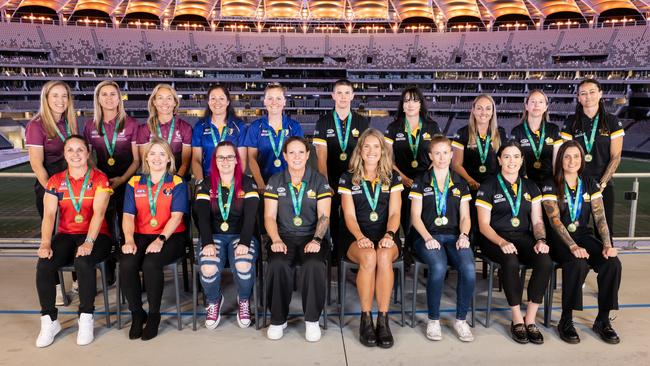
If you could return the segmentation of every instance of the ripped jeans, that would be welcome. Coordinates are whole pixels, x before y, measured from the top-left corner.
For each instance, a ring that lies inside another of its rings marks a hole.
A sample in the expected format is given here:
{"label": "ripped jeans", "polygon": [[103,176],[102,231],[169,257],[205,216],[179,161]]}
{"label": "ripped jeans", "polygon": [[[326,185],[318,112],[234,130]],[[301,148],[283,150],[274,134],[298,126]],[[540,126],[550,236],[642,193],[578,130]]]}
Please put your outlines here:
{"label": "ripped jeans", "polygon": [[221,274],[228,262],[233,273],[233,277],[236,285],[239,299],[246,299],[250,298],[255,281],[255,265],[259,249],[259,243],[253,238],[250,244],[248,254],[242,256],[236,257],[234,252],[239,242],[239,234],[218,234],[213,237],[218,254],[214,257],[206,257],[200,252],[196,254],[199,259],[200,279],[208,303],[213,304],[220,300],[221,296]]}

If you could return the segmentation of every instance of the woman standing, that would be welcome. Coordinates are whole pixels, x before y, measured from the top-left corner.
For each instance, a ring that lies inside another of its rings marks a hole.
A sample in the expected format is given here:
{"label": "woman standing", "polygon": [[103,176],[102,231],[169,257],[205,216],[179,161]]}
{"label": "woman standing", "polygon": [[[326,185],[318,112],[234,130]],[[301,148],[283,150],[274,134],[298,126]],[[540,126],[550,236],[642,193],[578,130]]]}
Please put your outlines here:
{"label": "woman standing", "polygon": [[410,230],[410,201],[408,197],[415,178],[430,168],[431,162],[429,155],[429,146],[432,136],[440,133],[440,129],[437,123],[429,118],[424,97],[420,89],[411,85],[403,90],[395,119],[387,128],[385,134],[385,140],[392,148],[394,163],[394,169],[400,174],[402,182],[406,189],[402,191],[401,225],[406,237]]}
{"label": "woman standing", "polygon": [[242,328],[248,327],[251,322],[249,301],[255,281],[255,265],[260,246],[253,236],[255,228],[259,198],[257,188],[251,178],[243,174],[237,148],[230,140],[217,143],[210,171],[215,173],[197,187],[195,210],[197,214],[201,245],[196,257],[201,268],[200,279],[208,304],[206,310],[206,328],[215,330],[221,319],[220,311],[224,300],[221,289],[221,275],[227,262],[234,270],[234,279],[237,286],[238,311],[237,316],[238,325]]}
{"label": "woman standing", "polygon": [[[573,310],[582,310],[582,287],[591,266],[597,274],[598,292],[598,313],[592,329],[604,341],[611,344],[618,344],[620,340],[610,323],[609,312],[618,309],[618,292],[621,280],[622,266],[610,239],[610,234],[604,213],[603,196],[594,178],[585,178],[582,174],[585,168],[584,151],[577,141],[568,141],[561,146],[558,155],[554,180],[548,180],[542,189],[544,207],[553,229],[555,239],[551,241],[551,255],[562,267],[562,315],[557,327],[561,339],[568,343],[579,343],[580,339],[573,324],[572,314]],[[596,238],[593,230],[589,225],[590,217],[593,217],[595,225],[602,241]]]}
{"label": "woman standing", "polygon": [[[480,232],[487,240],[480,240],[480,247],[483,254],[500,265],[500,276],[506,297],[512,313],[511,336],[516,342],[542,344],[543,336],[535,324],[536,314],[547,287],[553,266],[548,252],[550,247],[546,244],[546,233],[543,221],[540,190],[533,181],[520,176],[522,166],[524,162],[523,153],[517,142],[509,141],[501,146],[497,154],[500,169],[496,176],[489,178],[482,183],[477,194],[476,202]],[[520,306],[523,290],[519,269],[520,262],[532,268],[532,274],[528,286],[528,295],[529,301],[524,318],[521,312]]]}
{"label": "woman standing", "polygon": [[[350,160],[350,171],[342,175],[339,184],[338,192],[341,196],[342,208],[349,239],[343,242],[348,245],[346,252],[349,260],[360,265],[356,280],[361,306],[360,341],[366,346],[371,347],[376,345],[383,348],[393,347],[394,340],[389,327],[388,314],[390,299],[394,282],[394,275],[392,264],[400,255],[400,243],[396,234],[400,224],[401,193],[404,189],[398,172],[393,169],[391,150],[378,130],[370,128],[362,134]],[[376,295],[378,313],[376,330],[373,324],[371,313],[374,295]]]}
{"label": "woman standing", "polygon": [[[36,342],[36,347],[46,347],[53,343],[55,335],[61,331],[61,326],[57,318],[58,312],[55,305],[56,287],[59,268],[73,263],[78,276],[79,288],[79,312],[77,345],[88,345],[94,340],[94,302],[96,294],[96,264],[106,259],[110,253],[111,243],[109,231],[104,216],[112,189],[106,176],[98,170],[89,167],[90,148],[83,137],[78,135],[71,135],[63,141],[63,153],[67,169],[50,177],[47,182],[44,200],[44,213],[41,229],[41,242],[38,252],[36,283],[41,309],[41,329]],[[52,236],[58,210],[59,219],[56,235]]]}
{"label": "woman standing", "polygon": [[[129,339],[150,340],[157,336],[160,319],[160,307],[164,284],[163,268],[181,257],[184,253],[185,227],[183,216],[189,212],[188,191],[187,184],[180,176],[174,175],[175,161],[171,148],[166,141],[155,138],[143,148],[143,158],[142,174],[132,177],[128,183],[125,194],[123,225],[125,239],[120,260],[120,280],[132,314],[132,322],[129,332]],[[142,291],[139,273],[141,269],[143,273],[149,307],[148,315],[143,309],[141,297]]]}
{"label": "woman standing", "polygon": [[442,339],[440,320],[440,303],[448,262],[458,270],[456,320],[453,326],[460,341],[469,342],[474,340],[466,317],[473,295],[475,283],[475,268],[473,252],[470,248],[469,235],[471,224],[469,205],[471,198],[466,182],[458,175],[450,171],[450,165],[452,153],[451,140],[441,135],[434,135],[429,146],[429,155],[433,168],[421,174],[415,181],[409,197],[412,201],[411,209],[412,223],[419,236],[414,243],[414,248],[417,255],[429,268],[427,285],[428,319],[426,335],[428,339],[437,341]]}
{"label": "woman standing", "polygon": [[268,302],[271,313],[271,323],[267,332],[267,337],[272,340],[278,340],[283,336],[294,286],[294,266],[301,263],[303,280],[301,285],[302,305],[305,316],[306,340],[313,343],[321,339],[321,333],[318,320],[325,304],[327,280],[328,276],[326,262],[329,255],[329,248],[321,245],[329,226],[329,215],[332,193],[325,177],[307,166],[309,155],[309,145],[303,138],[295,136],[289,138],[283,148],[284,158],[288,165],[287,170],[273,175],[269,180],[265,190],[264,219],[266,230],[271,240],[268,252],[269,261],[267,270]]}

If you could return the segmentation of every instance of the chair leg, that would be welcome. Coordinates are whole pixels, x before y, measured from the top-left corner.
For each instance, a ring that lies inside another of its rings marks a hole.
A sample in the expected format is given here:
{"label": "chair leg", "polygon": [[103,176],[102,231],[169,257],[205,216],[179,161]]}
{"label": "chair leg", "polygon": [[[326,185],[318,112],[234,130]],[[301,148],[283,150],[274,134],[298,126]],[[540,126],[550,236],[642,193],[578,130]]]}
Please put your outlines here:
{"label": "chair leg", "polygon": [[553,284],[556,280],[556,273],[555,268],[551,271],[551,276],[547,290],[545,298],[544,311],[544,326],[548,328],[550,325],[552,316],[553,306],[553,299],[554,291]]}
{"label": "chair leg", "polygon": [[327,330],[328,323],[327,325],[328,319],[328,312],[327,308],[329,304],[330,294],[330,287],[329,289],[330,283],[330,278],[329,271],[330,267],[328,262],[327,267],[327,276],[328,278],[326,282],[327,282],[326,293],[326,300],[325,304],[323,308],[322,317],[323,315],[323,330]]}
{"label": "chair leg", "polygon": [[411,305],[412,305],[411,310],[411,328],[415,328],[416,310],[416,298],[418,283],[418,279],[420,267],[419,263],[417,261],[414,265],[414,270],[413,279]]}
{"label": "chair leg", "polygon": [[193,331],[197,331],[197,307],[198,297],[197,270],[196,265],[193,265],[192,282],[192,313]]}
{"label": "chair leg", "polygon": [[257,268],[255,268],[253,274],[253,278],[257,280],[256,281],[253,287],[253,311],[255,315],[255,326],[256,330],[262,329],[261,328],[259,313],[259,301],[258,297],[259,293],[259,282],[257,276]]}
{"label": "chair leg", "polygon": [[475,327],[476,309],[476,297],[475,290],[474,293],[472,295],[472,299],[471,308],[472,306],[471,313],[471,321],[470,325],[473,329]]}
{"label": "chair leg", "polygon": [[119,273],[120,269],[120,265],[119,260],[116,265],[116,280],[115,284],[116,292],[116,305],[117,325],[117,329],[120,330],[121,328],[122,323],[121,314],[121,307],[122,303],[121,299],[120,278]]}
{"label": "chair leg", "polygon": [[404,298],[405,298],[404,294],[405,282],[405,265],[403,261],[398,272],[400,273],[400,297],[401,305],[400,303],[401,311],[401,327],[404,327],[405,321],[405,303]]}
{"label": "chair leg", "polygon": [[[393,303],[395,303],[396,304],[398,300],[398,286],[393,286]],[[393,268],[394,274],[394,278],[398,278],[398,270],[395,268]]]}
{"label": "chair leg", "polygon": [[177,263],[172,266],[173,271],[174,281],[176,296],[176,300],[177,322],[177,326],[178,330],[182,329],[181,313],[180,296],[180,283],[178,276],[179,276],[178,271],[178,267]]}
{"label": "chair leg", "polygon": [[104,302],[105,311],[106,327],[111,329],[110,314],[110,310],[108,292],[108,288],[106,268],[106,262],[101,262],[99,265],[101,281],[102,281],[102,287]]}
{"label": "chair leg", "polygon": [[339,283],[340,289],[341,287],[340,294],[340,311],[339,315],[340,319],[340,328],[342,329],[344,326],[345,305],[346,295],[346,285],[347,281],[346,280],[347,266],[345,262],[340,263],[341,269],[340,268],[341,274],[341,278]]}
{"label": "chair leg", "polygon": [[[262,283],[262,294],[263,318],[263,322],[262,327],[266,327],[267,323],[267,287],[265,283]],[[262,266],[262,272],[266,273],[265,272],[265,266],[263,261]]]}
{"label": "chair leg", "polygon": [[486,307],[486,322],[485,327],[488,328],[490,327],[491,305],[492,304],[493,286],[494,270],[494,266],[492,263],[488,263],[488,293]]}
{"label": "chair leg", "polygon": [[66,292],[65,283],[63,273],[63,271],[59,271],[58,274],[61,287],[61,291],[64,302],[64,306],[69,306],[71,302]]}

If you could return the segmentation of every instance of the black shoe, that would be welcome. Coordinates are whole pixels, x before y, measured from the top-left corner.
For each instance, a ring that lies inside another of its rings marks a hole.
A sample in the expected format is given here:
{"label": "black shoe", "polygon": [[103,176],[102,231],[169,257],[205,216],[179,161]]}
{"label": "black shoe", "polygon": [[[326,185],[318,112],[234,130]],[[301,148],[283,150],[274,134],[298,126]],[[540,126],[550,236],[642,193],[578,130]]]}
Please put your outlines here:
{"label": "black shoe", "polygon": [[368,347],[373,347],[377,345],[377,340],[371,312],[362,312],[361,317],[359,333],[360,333],[360,342],[364,345]]}
{"label": "black shoe", "polygon": [[129,339],[137,339],[141,337],[143,332],[143,327],[147,320],[147,313],[141,309],[140,311],[132,312],[132,319],[131,326],[129,330]]}
{"label": "black shoe", "polygon": [[570,344],[576,344],[580,343],[580,339],[578,334],[575,328],[572,320],[568,320],[560,319],[557,326],[558,332],[561,339],[566,342]]}
{"label": "black shoe", "polygon": [[524,324],[524,323],[515,324],[511,322],[511,333],[512,339],[521,344],[525,344],[529,342],[527,330]]}
{"label": "black shoe", "polygon": [[389,327],[389,323],[388,314],[384,312],[379,312],[377,318],[377,327],[376,329],[377,345],[382,348],[391,348],[394,343],[394,339],[391,332]]}
{"label": "black shoe", "polygon": [[598,321],[597,319],[594,323],[592,328],[594,332],[598,334],[604,342],[611,344],[616,344],[620,343],[620,339],[614,329],[613,329],[609,320],[605,321]]}
{"label": "black shoe", "polygon": [[141,339],[146,341],[157,337],[160,320],[161,318],[160,313],[156,314],[149,314],[146,324],[143,330]]}
{"label": "black shoe", "polygon": [[534,324],[531,324],[526,326],[526,331],[529,342],[535,344],[543,344],[544,342],[543,336],[540,331],[538,327]]}

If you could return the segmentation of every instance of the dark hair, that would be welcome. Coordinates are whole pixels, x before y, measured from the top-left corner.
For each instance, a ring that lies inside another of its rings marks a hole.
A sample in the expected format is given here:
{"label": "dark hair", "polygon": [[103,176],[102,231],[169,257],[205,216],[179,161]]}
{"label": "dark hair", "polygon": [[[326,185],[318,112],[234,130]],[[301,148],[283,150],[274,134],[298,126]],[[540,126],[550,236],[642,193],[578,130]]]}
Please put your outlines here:
{"label": "dark hair", "polygon": [[89,142],[86,140],[84,136],[77,134],[73,134],[69,136],[64,140],[64,147],[66,146],[69,141],[74,139],[81,140],[86,148],[89,152],[91,151]]}
{"label": "dark hair", "polygon": [[504,143],[502,143],[496,154],[497,158],[502,156],[504,150],[509,147],[514,147],[518,149],[521,155],[522,159],[522,164],[519,171],[519,176],[524,177],[526,173],[526,165],[525,156],[523,151],[520,145],[517,141],[513,139],[509,139]]}
{"label": "dark hair", "polygon": [[578,176],[581,176],[584,169],[585,168],[584,151],[581,145],[577,141],[573,140],[568,140],[563,143],[560,147],[557,154],[555,164],[555,172],[553,178],[557,191],[558,203],[559,207],[563,209],[564,207],[564,186],[565,182],[563,165],[563,161],[564,155],[569,148],[575,147],[579,150],[581,158],[581,165],[578,171]]}
{"label": "dark hair", "polygon": [[[599,117],[598,128],[601,132],[609,135],[609,127],[605,120],[606,109],[602,98],[600,98],[598,104],[598,111],[597,113]],[[584,131],[584,128],[581,117],[584,115],[583,107],[577,99],[576,105],[575,116],[572,127],[574,131],[579,127]],[[581,87],[586,84],[594,84],[600,92],[602,90],[602,86],[598,80],[590,78],[582,80],[576,87],[576,92],[578,95]]]}
{"label": "dark hair", "polygon": [[[222,90],[228,100],[229,104],[226,110],[226,124],[229,120],[235,116],[234,106],[233,108],[232,102],[229,91],[227,87],[221,84],[215,84],[211,85],[206,94],[206,100],[209,102],[211,92],[218,89]],[[206,105],[204,116],[204,120],[209,122],[212,117],[212,112],[209,106],[210,105]]]}
{"label": "dark hair", "polygon": [[403,105],[404,105],[407,96],[415,97],[416,99],[420,101],[420,108],[419,115],[423,122],[429,120],[428,116],[428,111],[426,106],[426,102],[423,94],[421,90],[416,86],[408,86],[402,91],[401,95],[400,100],[395,118],[395,122],[401,120],[405,118]]}
{"label": "dark hair", "polygon": [[282,148],[282,153],[287,153],[287,149],[289,144],[293,142],[301,142],[305,147],[307,152],[311,151],[310,150],[308,142],[302,137],[298,136],[290,136],[285,142]]}
{"label": "dark hair", "polygon": [[241,169],[241,160],[236,146],[231,141],[222,141],[217,144],[213,151],[210,164],[211,168],[210,182],[211,186],[210,196],[213,209],[217,209],[217,202],[216,193],[220,184],[220,175],[216,160],[217,150],[221,147],[231,147],[235,153],[236,163],[234,171],[234,186],[233,193],[235,196],[233,199],[236,204],[238,204],[241,198],[239,193],[242,191],[242,185],[243,173]]}
{"label": "dark hair", "polygon": [[338,79],[334,84],[333,89],[334,89],[338,86],[347,86],[353,89],[353,84],[347,79]]}

